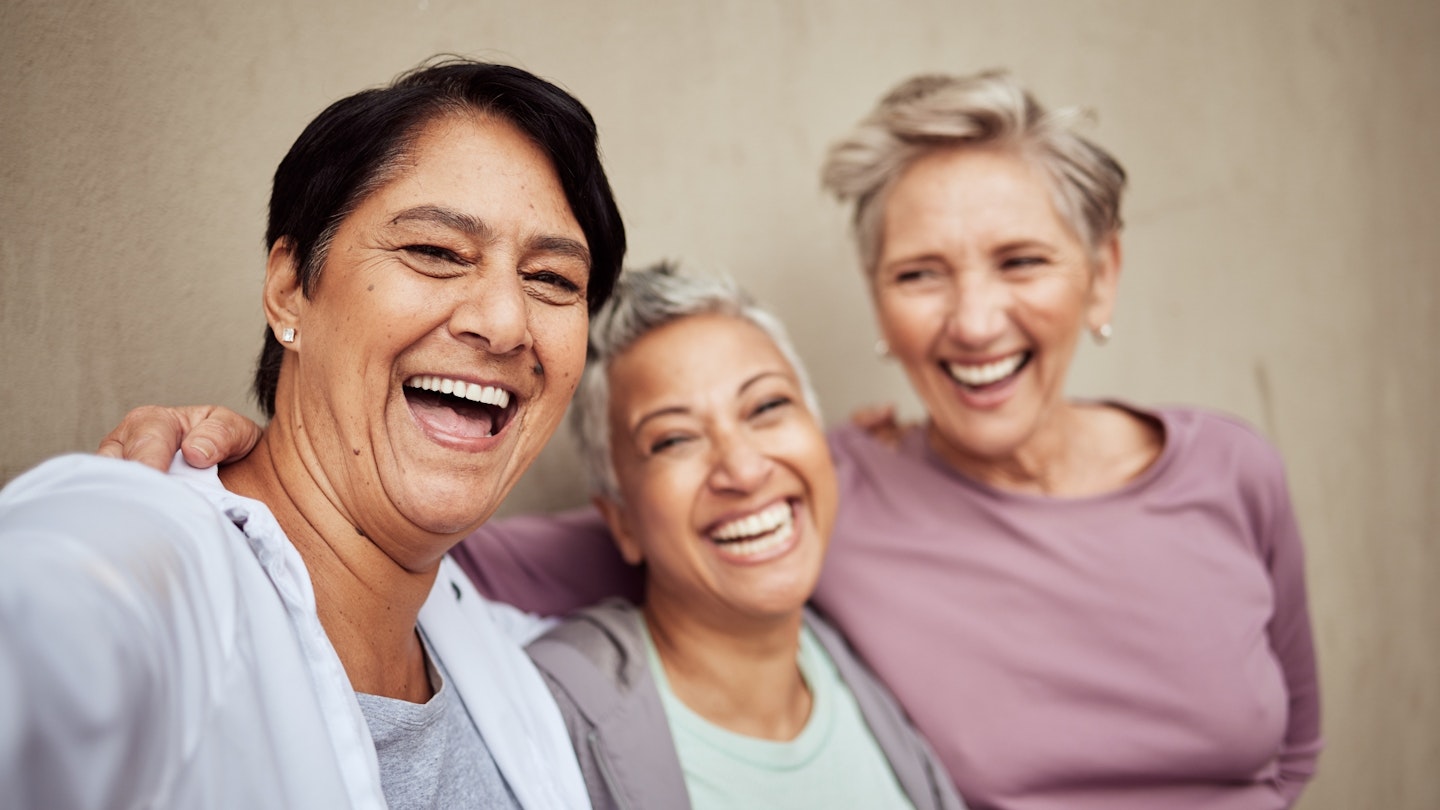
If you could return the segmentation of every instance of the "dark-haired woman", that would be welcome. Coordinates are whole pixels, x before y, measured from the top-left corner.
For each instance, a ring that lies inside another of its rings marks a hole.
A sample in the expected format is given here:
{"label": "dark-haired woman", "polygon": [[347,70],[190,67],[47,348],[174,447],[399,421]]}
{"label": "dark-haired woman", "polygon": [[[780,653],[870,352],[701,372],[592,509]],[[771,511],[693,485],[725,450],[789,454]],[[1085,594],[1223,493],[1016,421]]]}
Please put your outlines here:
{"label": "dark-haired woman", "polygon": [[455,61],[425,67],[386,87],[338,101],[308,126],[276,172],[263,303],[269,327],[256,388],[272,418],[253,454],[217,473],[175,465],[173,477],[102,457],[61,457],[19,477],[0,496],[0,779],[7,807],[297,807],[585,807],[585,788],[557,708],[520,646],[543,627],[481,597],[444,553],[488,518],[558,425],[583,368],[588,309],[607,298],[623,256],[624,232],[597,157],[593,120],[576,99],[514,67]]}

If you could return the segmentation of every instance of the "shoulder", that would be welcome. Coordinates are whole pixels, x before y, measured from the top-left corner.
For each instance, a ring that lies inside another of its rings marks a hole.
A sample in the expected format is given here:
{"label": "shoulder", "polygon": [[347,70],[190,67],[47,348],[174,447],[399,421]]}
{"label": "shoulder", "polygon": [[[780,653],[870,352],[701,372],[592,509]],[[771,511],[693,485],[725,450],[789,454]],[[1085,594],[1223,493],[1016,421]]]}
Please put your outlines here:
{"label": "shoulder", "polygon": [[139,514],[149,511],[206,512],[207,502],[193,488],[180,480],[137,463],[90,455],[77,454],[57,457],[43,463],[18,477],[0,492],[0,513],[14,521],[20,513],[33,520],[40,511],[82,503],[87,505],[86,514],[95,514],[96,509],[124,510]]}
{"label": "shoulder", "polygon": [[107,576],[130,574],[154,584],[159,565],[172,565],[174,574],[191,573],[215,564],[227,554],[223,537],[236,531],[223,514],[190,484],[135,463],[93,456],[76,455],[56,458],[19,477],[0,493],[0,551],[13,566],[27,564],[88,569],[96,559],[104,559]]}
{"label": "shoulder", "polygon": [[528,646],[527,651],[540,669],[554,680],[566,686],[598,678],[615,683],[635,683],[644,674],[648,674],[642,617],[638,608],[625,600],[613,599],[580,611],[561,622]]}
{"label": "shoulder", "polygon": [[924,429],[914,426],[907,428],[895,446],[878,440],[859,427],[848,423],[831,428],[827,433],[828,444],[844,491],[860,486],[892,482],[912,483],[916,481],[937,478],[934,468],[925,459]]}
{"label": "shoulder", "polygon": [[1168,407],[1154,410],[1165,426],[1167,443],[1174,442],[1177,459],[1183,464],[1235,471],[1243,478],[1255,482],[1266,479],[1283,478],[1283,463],[1279,451],[1255,426],[1237,416],[1217,411],[1192,407]]}

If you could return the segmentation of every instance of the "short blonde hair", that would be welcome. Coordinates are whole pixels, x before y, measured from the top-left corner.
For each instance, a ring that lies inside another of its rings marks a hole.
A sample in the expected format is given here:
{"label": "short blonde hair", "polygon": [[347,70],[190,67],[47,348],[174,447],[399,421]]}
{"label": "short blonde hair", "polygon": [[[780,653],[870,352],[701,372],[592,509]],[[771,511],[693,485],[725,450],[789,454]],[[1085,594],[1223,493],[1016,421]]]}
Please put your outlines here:
{"label": "short blonde hair", "polygon": [[822,186],[842,202],[854,204],[852,222],[862,263],[868,274],[874,270],[880,256],[885,203],[891,188],[915,161],[933,152],[956,148],[1013,148],[1042,167],[1051,179],[1056,209],[1093,253],[1121,227],[1120,204],[1127,177],[1123,168],[1109,153],[1074,132],[1072,127],[1087,116],[1077,109],[1046,110],[1012,76],[1002,70],[961,77],[931,74],[912,77],[892,89],[866,118],[829,150],[822,172]]}

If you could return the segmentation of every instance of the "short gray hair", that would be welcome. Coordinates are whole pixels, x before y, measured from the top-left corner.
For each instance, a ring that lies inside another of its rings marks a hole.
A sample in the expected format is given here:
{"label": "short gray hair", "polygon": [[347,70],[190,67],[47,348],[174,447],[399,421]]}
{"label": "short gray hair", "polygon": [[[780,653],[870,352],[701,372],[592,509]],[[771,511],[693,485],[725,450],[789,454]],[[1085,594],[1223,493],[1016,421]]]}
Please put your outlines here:
{"label": "short gray hair", "polygon": [[848,136],[830,147],[822,172],[822,186],[842,202],[854,202],[852,222],[862,263],[867,273],[874,272],[880,256],[885,202],[892,187],[912,164],[928,154],[949,149],[999,146],[1013,149],[1040,165],[1051,179],[1056,209],[1093,254],[1121,227],[1120,204],[1126,180],[1125,170],[1109,153],[1074,132],[1073,127],[1088,115],[1077,109],[1047,110],[1010,75],[1001,70],[968,76],[922,75],[906,80],[891,90]]}
{"label": "short gray hair", "polygon": [[643,336],[667,324],[691,316],[711,314],[731,316],[750,323],[764,331],[796,373],[806,405],[817,420],[821,419],[818,403],[805,370],[780,319],[759,306],[729,277],[700,277],[680,274],[671,263],[661,263],[650,267],[626,271],[620,276],[611,299],[592,319],[586,368],[571,405],[570,425],[579,446],[592,493],[620,502],[620,494],[612,457],[609,430],[609,364]]}

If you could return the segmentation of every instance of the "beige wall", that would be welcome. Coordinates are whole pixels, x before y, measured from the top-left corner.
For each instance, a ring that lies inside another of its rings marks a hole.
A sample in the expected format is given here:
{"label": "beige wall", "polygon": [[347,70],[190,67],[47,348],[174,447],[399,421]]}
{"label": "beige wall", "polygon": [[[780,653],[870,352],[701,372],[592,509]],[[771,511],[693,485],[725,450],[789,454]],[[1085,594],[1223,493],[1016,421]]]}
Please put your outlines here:
{"label": "beige wall", "polygon": [[[595,111],[637,263],[667,257],[733,272],[791,323],[833,419],[859,403],[896,397],[914,408],[898,374],[872,358],[873,329],[838,210],[817,191],[821,151],[889,85],[914,71],[1011,66],[1049,103],[1086,103],[1101,115],[1094,132],[1132,171],[1126,270],[1113,344],[1082,350],[1072,382],[1077,393],[1218,406],[1257,422],[1284,450],[1308,546],[1313,608],[1322,658],[1328,749],[1303,808],[1440,808],[1440,611],[1430,585],[1440,577],[1440,422],[1429,408],[1440,400],[1440,165],[1434,153],[1440,116],[1440,6],[1432,1],[1065,0],[1017,2],[473,2],[418,0],[56,2],[5,0],[0,26],[0,481],[57,452],[89,449],[128,408],[144,402],[219,402],[246,408],[246,381],[263,326],[257,302],[267,178],[294,135],[329,100],[388,78],[434,51],[453,51],[511,61],[566,84]],[[556,442],[507,508],[570,504],[582,497],[564,446]]]}

